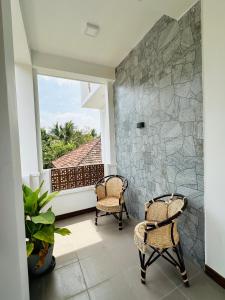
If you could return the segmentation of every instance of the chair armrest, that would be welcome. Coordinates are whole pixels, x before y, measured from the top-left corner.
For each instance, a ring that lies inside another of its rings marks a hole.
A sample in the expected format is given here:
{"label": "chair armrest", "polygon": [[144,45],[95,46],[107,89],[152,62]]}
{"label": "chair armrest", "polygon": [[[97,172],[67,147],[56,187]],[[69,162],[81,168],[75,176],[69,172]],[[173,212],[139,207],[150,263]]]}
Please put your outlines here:
{"label": "chair armrest", "polygon": [[153,223],[154,222],[145,221],[145,231],[151,231],[157,228],[158,228],[158,223],[157,222]]}
{"label": "chair armrest", "polygon": [[150,222],[146,221],[146,229],[144,230],[148,231],[151,231],[161,227],[166,226],[174,222],[177,217],[181,215],[183,212],[184,211],[180,211],[174,215],[173,216],[166,219],[160,222]]}

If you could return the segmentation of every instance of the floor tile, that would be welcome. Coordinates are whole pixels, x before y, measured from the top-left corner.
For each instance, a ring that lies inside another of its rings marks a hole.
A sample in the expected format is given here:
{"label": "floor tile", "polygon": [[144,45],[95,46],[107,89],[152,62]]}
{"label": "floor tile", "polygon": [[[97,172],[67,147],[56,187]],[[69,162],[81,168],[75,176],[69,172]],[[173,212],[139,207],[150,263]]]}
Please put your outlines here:
{"label": "floor tile", "polygon": [[112,277],[119,272],[118,264],[119,262],[114,261],[109,252],[102,252],[104,253],[99,253],[98,255],[86,258],[87,259],[80,260],[81,267],[83,272],[86,283],[88,287],[92,287]]}
{"label": "floor tile", "polygon": [[162,298],[162,297],[170,292],[177,287],[160,271],[160,270],[157,266],[153,264],[151,268],[147,272],[146,279],[146,283],[144,286],[141,282],[140,278],[140,267],[138,266],[133,267],[127,270],[124,270],[124,275],[126,282],[129,286],[131,292],[135,295],[136,299],[149,300],[149,299],[153,300]]}
{"label": "floor tile", "polygon": [[198,275],[197,275],[190,280],[190,288],[180,287],[180,291],[188,298],[192,300],[197,300],[201,299],[208,300],[216,299],[217,300],[224,300],[225,298],[225,290],[216,283],[205,274],[205,273],[202,272]]}
{"label": "floor tile", "polygon": [[172,292],[167,295],[166,295],[162,298],[160,299],[165,300],[187,300],[188,298],[180,291],[176,288],[176,289],[172,291]]}
{"label": "floor tile", "polygon": [[77,262],[78,260],[77,256],[75,252],[70,252],[72,253],[67,253],[63,255],[58,256],[54,257],[56,258],[56,265],[55,269],[57,269],[73,263]]}
{"label": "floor tile", "polygon": [[119,269],[123,270],[139,264],[139,256],[137,248],[135,245],[133,240],[129,240],[125,239],[124,240],[118,243],[117,242],[108,244],[106,244],[106,247],[111,254],[112,257],[118,264]]}
{"label": "floor tile", "polygon": [[34,279],[30,279],[29,283],[30,299],[33,300],[43,300],[44,290],[44,286],[42,278],[32,278]]}
{"label": "floor tile", "polygon": [[77,257],[75,244],[73,240],[74,238],[74,234],[69,235],[71,236],[63,236],[55,235],[55,243],[54,247],[53,254],[56,258],[56,263],[60,265],[64,265],[67,261],[75,261],[78,259]]}
{"label": "floor tile", "polygon": [[100,218],[98,227],[94,225],[94,213],[84,215],[57,222],[57,226],[65,226],[71,230],[72,234],[67,237],[56,236],[56,241],[54,250],[54,254],[56,258],[56,268],[52,273],[30,281],[30,300],[37,300],[127,300],[150,300],[164,299],[167,300],[198,300],[225,299],[225,290],[216,284],[193,263],[189,259],[185,258],[185,262],[191,285],[189,289],[184,287],[179,272],[165,260],[161,258],[147,269],[146,285],[141,284],[140,277],[140,266],[137,248],[134,244],[133,237],[134,227],[137,221],[130,219],[124,221],[124,227],[122,231],[118,231],[118,223],[112,216]]}
{"label": "floor tile", "polygon": [[124,282],[124,279],[120,276],[116,276],[104,282],[99,284],[93,288],[89,289],[90,299],[93,300],[136,300],[136,299],[130,290],[128,285]]}
{"label": "floor tile", "polygon": [[60,220],[56,222],[57,226],[62,227],[68,226],[81,222],[85,220],[94,220],[95,214],[95,212],[91,212],[89,213],[83,214],[76,216],[68,218],[61,220]]}
{"label": "floor tile", "polygon": [[55,300],[60,299],[65,299],[73,296],[85,290],[86,287],[80,267],[79,263],[77,262],[58,269],[47,275],[43,277],[42,278],[42,282],[44,286],[44,294],[46,298],[46,300],[49,299]]}
{"label": "floor tile", "polygon": [[73,242],[77,251],[79,251],[81,249],[89,247],[99,243],[103,242],[102,236],[99,233],[97,229],[92,220],[83,220],[83,221],[70,226],[72,229],[74,233],[74,238]]}
{"label": "floor tile", "polygon": [[66,299],[67,300],[90,300],[89,296],[87,291],[81,293]]}
{"label": "floor tile", "polygon": [[76,251],[77,257],[81,260],[89,257],[92,256],[100,255],[100,254],[105,252],[106,251],[106,247],[104,243],[105,242],[97,242],[99,243],[92,244],[86,247],[78,248]]}
{"label": "floor tile", "polygon": [[[164,272],[165,275],[177,285],[183,285],[182,278],[179,271],[172,265],[163,258],[161,256],[157,261],[156,263],[160,268],[162,272]],[[184,259],[187,273],[189,280],[195,276],[201,271],[200,267],[194,264],[189,258],[185,257]],[[171,251],[171,255],[175,258],[173,251]]]}

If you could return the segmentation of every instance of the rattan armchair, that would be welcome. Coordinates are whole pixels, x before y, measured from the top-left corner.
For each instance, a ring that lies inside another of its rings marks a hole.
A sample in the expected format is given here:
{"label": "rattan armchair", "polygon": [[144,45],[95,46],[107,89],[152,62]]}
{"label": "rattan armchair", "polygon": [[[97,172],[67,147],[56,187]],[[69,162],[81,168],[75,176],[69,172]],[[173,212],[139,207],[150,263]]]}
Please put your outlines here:
{"label": "rattan armchair", "polygon": [[[128,186],[128,180],[123,177],[119,175],[110,175],[104,177],[98,181],[95,187],[95,191],[97,196],[96,213],[95,221],[95,225],[98,225],[98,217],[109,215],[113,215],[119,222],[119,230],[122,230],[122,225],[123,213],[125,212],[128,219],[129,217],[128,213],[124,199],[124,193]],[[100,214],[101,211],[104,214]]]}
{"label": "rattan armchair", "polygon": [[[189,283],[184,262],[182,249],[181,247],[179,235],[177,227],[177,219],[184,211],[187,205],[187,198],[180,194],[166,194],[153,199],[145,204],[145,221],[136,225],[134,235],[134,239],[135,243],[138,248],[141,268],[141,281],[144,285],[146,278],[146,269],[160,257],[162,257],[178,269],[182,277],[185,286],[188,287]],[[175,256],[169,252],[169,249],[173,249]],[[147,254],[149,256],[147,260],[146,259]],[[152,250],[150,254],[149,250]]]}

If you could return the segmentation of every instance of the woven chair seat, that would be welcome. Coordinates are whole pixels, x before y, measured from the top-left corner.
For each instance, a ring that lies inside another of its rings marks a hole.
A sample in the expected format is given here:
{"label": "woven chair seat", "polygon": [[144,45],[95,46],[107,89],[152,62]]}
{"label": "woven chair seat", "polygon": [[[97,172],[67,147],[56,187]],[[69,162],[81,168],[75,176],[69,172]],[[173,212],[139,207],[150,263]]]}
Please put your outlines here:
{"label": "woven chair seat", "polygon": [[96,207],[98,209],[105,212],[112,212],[112,213],[116,212],[120,212],[121,210],[121,205],[119,203],[119,199],[115,197],[105,197],[97,202]]}
{"label": "woven chair seat", "polygon": [[[151,246],[158,249],[161,249],[173,247],[173,244],[171,238],[171,225],[164,226],[160,228],[154,230],[148,233],[147,240],[147,244],[144,243],[144,238],[145,226],[146,222],[142,222],[138,224],[137,224],[135,228],[134,235],[134,239],[135,243],[139,250],[143,253],[145,253],[147,249],[147,246]],[[174,241],[176,245],[179,241],[179,235],[177,231],[177,227],[175,222],[174,227],[174,232],[177,232],[174,236]]]}

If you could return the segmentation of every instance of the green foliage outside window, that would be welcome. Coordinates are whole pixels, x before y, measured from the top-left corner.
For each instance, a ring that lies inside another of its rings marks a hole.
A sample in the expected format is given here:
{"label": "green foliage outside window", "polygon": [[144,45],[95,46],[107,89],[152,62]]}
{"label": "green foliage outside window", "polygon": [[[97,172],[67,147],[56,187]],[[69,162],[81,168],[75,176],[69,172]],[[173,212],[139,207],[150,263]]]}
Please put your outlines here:
{"label": "green foliage outside window", "polygon": [[43,164],[43,169],[52,168],[52,161],[73,150],[77,148],[81,145],[90,141],[94,139],[98,136],[96,130],[94,129],[87,131],[80,130],[75,127],[72,121],[68,121],[64,125],[60,125],[57,123],[48,131],[44,128],[41,129],[42,150]]}

